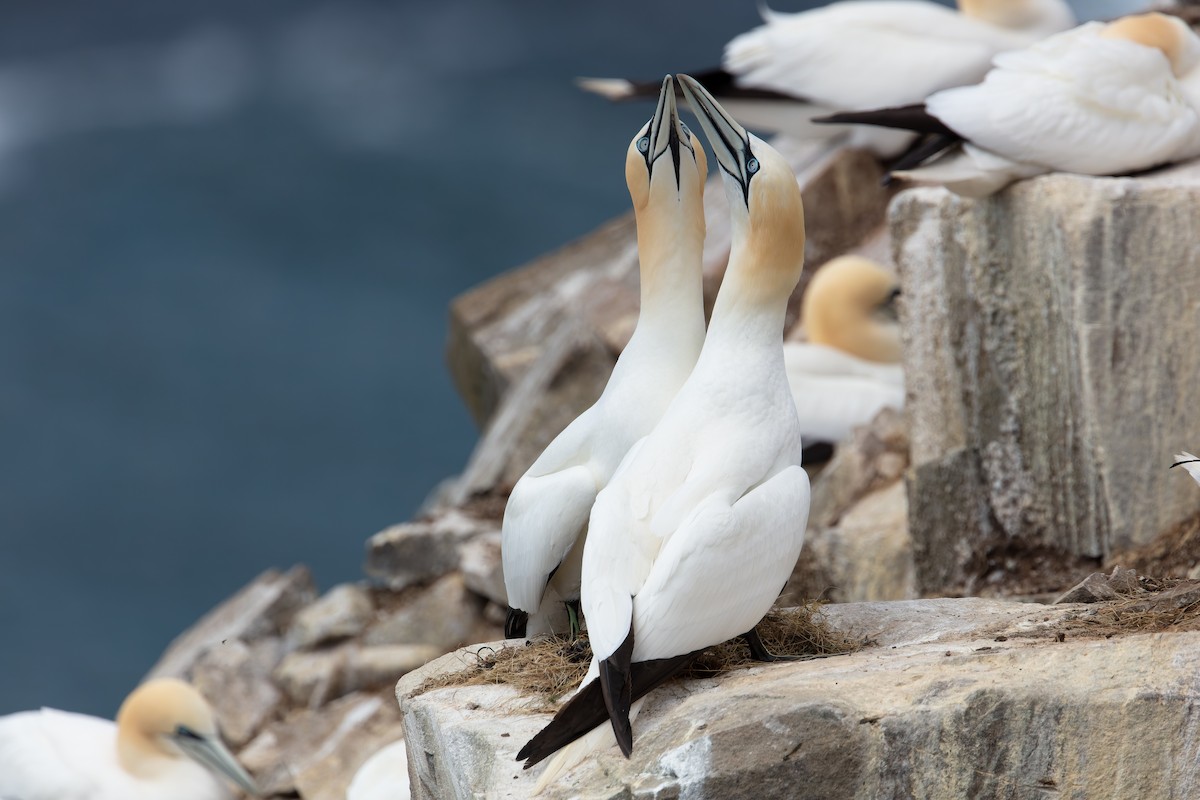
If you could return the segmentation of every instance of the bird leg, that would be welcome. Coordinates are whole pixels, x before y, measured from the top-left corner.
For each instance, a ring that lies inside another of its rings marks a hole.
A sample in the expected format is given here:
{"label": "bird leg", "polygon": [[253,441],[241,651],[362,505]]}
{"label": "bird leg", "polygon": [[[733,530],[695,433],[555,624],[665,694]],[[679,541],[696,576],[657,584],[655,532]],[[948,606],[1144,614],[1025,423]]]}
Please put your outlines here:
{"label": "bird leg", "polygon": [[768,662],[791,661],[801,660],[802,656],[787,656],[775,655],[769,652],[763,643],[756,629],[752,629],[741,636],[749,648],[752,659],[761,662]]}

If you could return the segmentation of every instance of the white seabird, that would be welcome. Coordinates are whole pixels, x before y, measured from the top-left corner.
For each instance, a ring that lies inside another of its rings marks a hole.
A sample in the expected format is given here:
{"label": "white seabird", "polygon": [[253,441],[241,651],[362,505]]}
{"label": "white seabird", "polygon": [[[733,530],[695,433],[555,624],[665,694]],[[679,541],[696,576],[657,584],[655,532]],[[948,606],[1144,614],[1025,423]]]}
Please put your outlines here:
{"label": "white seabird", "polygon": [[805,234],[801,193],[789,165],[776,151],[740,126],[691,77],[677,76],[713,148],[730,204],[732,250],[702,352],[692,373],[653,432],[637,444],[594,504],[584,555],[582,600],[594,658],[580,691],[518,755],[529,766],[563,748],[539,779],[538,791],[593,750],[615,740],[627,756],[632,748],[632,723],[643,695],[707,647],[752,630],[772,605],[789,576],[801,550],[810,502],[809,481],[801,465],[799,423],[784,369],[782,339],[787,300],[802,274]]}
{"label": "white seabird", "polygon": [[901,336],[894,303],[900,292],[897,276],[870,260],[856,256],[843,256],[831,261],[818,270],[806,289],[800,317],[807,335],[807,342],[784,342],[785,367],[796,404],[807,458],[814,444],[836,444],[848,438],[853,428],[868,423],[882,408],[904,408],[904,376],[901,364]]}
{"label": "white seabird", "polygon": [[[925,0],[849,0],[798,13],[780,13],[763,9],[764,24],[731,40],[726,46],[721,69],[697,74],[699,81],[745,125],[762,131],[784,133],[804,139],[826,139],[843,131],[813,125],[810,119],[839,110],[861,110],[918,103],[939,90],[979,82],[987,72],[995,54],[1024,47],[1076,23],[1064,0],[959,0],[959,11]],[[912,139],[911,134],[851,127],[850,144],[867,147],[884,157],[899,153]],[[652,96],[658,85],[619,79],[580,79],[579,86],[614,100]]]}
{"label": "white seabird", "polygon": [[0,717],[0,798],[22,800],[225,800],[233,795],[216,776],[220,774],[254,796],[257,792],[254,783],[221,742],[212,709],[193,687],[174,678],[148,681],[129,695],[118,712],[116,723],[94,717],[47,708]]}
{"label": "white seabird", "polygon": [[528,615],[535,615],[535,633],[550,629],[549,616],[559,603],[579,601],[580,563],[588,518],[597,494],[605,486],[630,448],[653,428],[693,368],[704,340],[702,257],[704,235],[703,188],[708,169],[702,146],[678,119],[673,79],[669,75],[663,82],[656,113],[629,146],[626,161],[626,179],[635,210],[640,264],[640,314],[634,333],[624,349],[599,400],[557,436],[514,487],[506,507],[502,529],[503,570],[510,609],[505,631],[508,638],[525,637]]}
{"label": "white seabird", "polygon": [[986,197],[1016,180],[1055,171],[1101,176],[1126,174],[1200,156],[1200,38],[1182,19],[1157,13],[1129,16],[1111,23],[1088,23],[1022,50],[1000,55],[982,83],[935,93],[921,106],[835,114],[827,118],[830,122],[878,124],[930,133],[935,137],[930,147],[918,148],[901,158],[894,176],[943,184],[954,192],[969,197]]}
{"label": "white seabird", "polygon": [[1200,458],[1185,451],[1175,455],[1175,462],[1170,467],[1182,466],[1197,483],[1200,483]]}

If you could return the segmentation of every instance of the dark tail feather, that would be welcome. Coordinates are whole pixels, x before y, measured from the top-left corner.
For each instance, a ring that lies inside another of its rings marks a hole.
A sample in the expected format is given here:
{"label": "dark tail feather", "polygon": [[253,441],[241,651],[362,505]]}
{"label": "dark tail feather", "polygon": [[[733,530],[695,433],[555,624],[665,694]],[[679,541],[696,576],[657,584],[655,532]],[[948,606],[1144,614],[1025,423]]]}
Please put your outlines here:
{"label": "dark tail feather", "polygon": [[917,142],[905,152],[895,159],[888,167],[889,172],[912,169],[939,155],[962,141],[961,137],[933,134],[925,137]]}
{"label": "dark tail feather", "polygon": [[[765,100],[797,101],[795,96],[769,90],[739,86],[735,76],[720,67],[706,70],[689,72],[703,87],[716,97]],[[661,90],[661,79],[653,81],[628,80],[630,93],[617,99],[622,102],[630,100],[652,100],[657,99]],[[676,86],[676,98],[683,99],[682,89],[677,81]]]}
{"label": "dark tail feather", "polygon": [[625,756],[629,757],[632,751],[632,737],[631,722],[629,716],[632,703],[632,674],[631,659],[634,641],[634,632],[631,625],[629,633],[620,647],[609,657],[600,663],[599,680],[603,691],[603,695],[617,743]]}
{"label": "dark tail feather", "polygon": [[937,118],[928,113],[924,104],[913,105],[856,112],[842,112],[823,117],[814,118],[812,121],[823,124],[862,124],[913,131],[919,133],[934,134],[961,139],[956,133]]}
{"label": "dark tail feather", "polygon": [[505,622],[505,639],[525,638],[526,634],[529,613],[509,606]]}
{"label": "dark tail feather", "polygon": [[[526,760],[524,767],[528,769],[608,720],[608,711],[599,680],[593,680],[579,691],[556,715],[552,721],[526,744],[517,755],[517,760]],[[631,667],[632,681],[631,701],[636,701],[681,671],[697,657],[701,651],[674,657],[633,663]]]}

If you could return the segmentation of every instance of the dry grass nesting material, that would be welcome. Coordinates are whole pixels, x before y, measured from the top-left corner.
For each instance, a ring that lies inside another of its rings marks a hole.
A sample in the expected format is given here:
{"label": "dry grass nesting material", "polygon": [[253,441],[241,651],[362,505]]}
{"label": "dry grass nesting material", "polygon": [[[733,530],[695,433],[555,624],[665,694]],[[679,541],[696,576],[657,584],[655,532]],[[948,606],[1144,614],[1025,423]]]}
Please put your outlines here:
{"label": "dry grass nesting material", "polygon": [[[482,648],[475,654],[465,654],[475,660],[465,669],[433,677],[421,684],[413,694],[444,688],[475,685],[506,684],[514,687],[523,695],[539,697],[551,708],[562,696],[579,685],[586,673],[592,655],[585,633],[575,642],[550,637],[533,639],[522,645]],[[851,652],[860,648],[864,643],[835,630],[816,614],[820,605],[812,603],[797,608],[772,610],[757,627],[763,643],[772,654],[814,658]],[[710,648],[702,653],[690,670],[690,677],[708,677],[758,663],[751,660],[746,645],[738,639]]]}
{"label": "dry grass nesting material", "polygon": [[1137,633],[1200,631],[1200,589],[1194,581],[1165,580],[1155,581],[1160,591],[1136,594],[1099,604],[1076,616],[1064,620],[1054,629],[1058,632],[1089,637],[1100,636],[1110,638],[1115,635]]}

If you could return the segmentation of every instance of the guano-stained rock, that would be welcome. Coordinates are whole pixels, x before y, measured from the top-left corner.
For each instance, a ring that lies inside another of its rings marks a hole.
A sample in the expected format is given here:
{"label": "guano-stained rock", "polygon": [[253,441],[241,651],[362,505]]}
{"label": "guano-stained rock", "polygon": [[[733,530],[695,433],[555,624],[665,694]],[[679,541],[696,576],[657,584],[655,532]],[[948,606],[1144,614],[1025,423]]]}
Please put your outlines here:
{"label": "guano-stained rock", "polygon": [[[1139,797],[1185,800],[1200,792],[1200,688],[1192,668],[1200,654],[1200,633],[1150,634],[1057,641],[1053,625],[1084,608],[968,599],[851,604],[823,609],[834,626],[872,637],[876,642],[858,653],[805,662],[739,670],[717,679],[670,684],[652,693],[634,726],[634,752],[627,761],[614,746],[588,759],[547,791],[545,798],[772,798],[872,800],[899,796],[943,800],[1052,797],[1075,800]],[[513,755],[549,718],[505,686],[449,688],[413,694],[425,677],[472,661],[462,652],[451,654],[402,679],[397,688],[403,712],[415,798],[526,798],[541,767],[524,772]]]}
{"label": "guano-stained rock", "polygon": [[905,354],[913,467],[910,474],[910,518],[920,591],[934,593],[962,583],[972,555],[999,541],[1043,545],[1069,556],[1097,557],[1147,541],[1200,507],[1200,495],[1188,481],[1168,481],[1165,468],[1182,443],[1200,441],[1200,415],[1194,414],[1194,391],[1200,384],[1200,354],[1191,325],[1200,296],[1200,161],[1131,178],[1095,178],[1058,174],[1020,182],[986,201],[965,200],[935,187],[901,193],[891,208],[892,237],[903,286]]}

